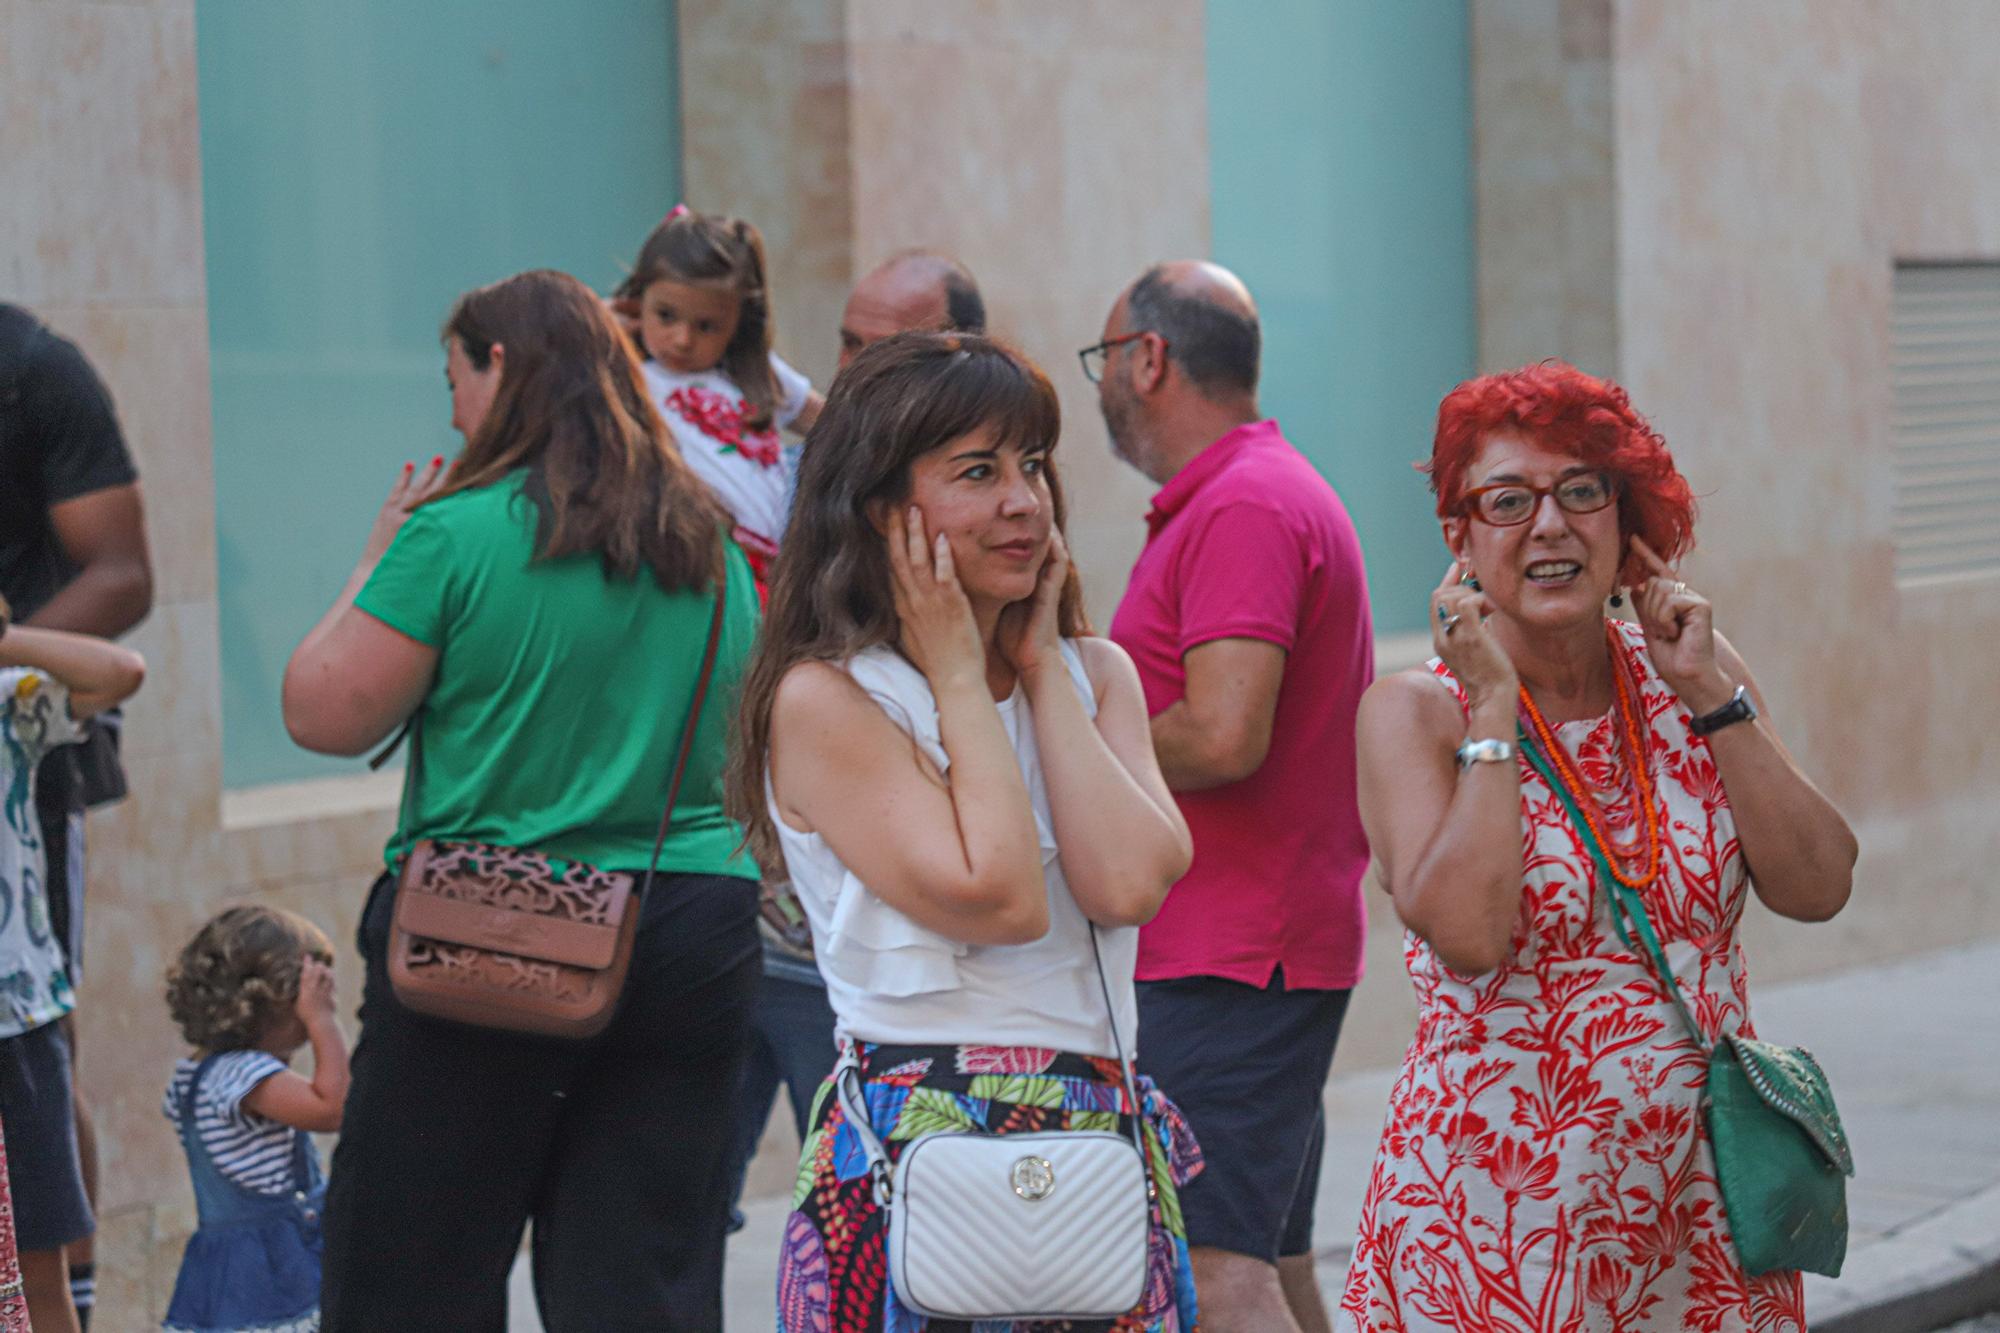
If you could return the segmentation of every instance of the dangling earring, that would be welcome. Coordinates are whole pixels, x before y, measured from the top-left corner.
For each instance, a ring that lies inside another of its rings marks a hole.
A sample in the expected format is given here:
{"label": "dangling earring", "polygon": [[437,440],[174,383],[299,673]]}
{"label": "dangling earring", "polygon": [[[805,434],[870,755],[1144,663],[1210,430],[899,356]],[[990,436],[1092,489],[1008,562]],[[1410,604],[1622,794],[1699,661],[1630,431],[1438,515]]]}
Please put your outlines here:
{"label": "dangling earring", "polygon": [[1473,591],[1478,592],[1483,591],[1482,585],[1474,573],[1468,569],[1462,576],[1460,581],[1463,586],[1467,586]]}
{"label": "dangling earring", "polygon": [[1624,598],[1622,590],[1614,590],[1609,599],[1610,606],[1614,609],[1619,609],[1623,607],[1624,603]]}

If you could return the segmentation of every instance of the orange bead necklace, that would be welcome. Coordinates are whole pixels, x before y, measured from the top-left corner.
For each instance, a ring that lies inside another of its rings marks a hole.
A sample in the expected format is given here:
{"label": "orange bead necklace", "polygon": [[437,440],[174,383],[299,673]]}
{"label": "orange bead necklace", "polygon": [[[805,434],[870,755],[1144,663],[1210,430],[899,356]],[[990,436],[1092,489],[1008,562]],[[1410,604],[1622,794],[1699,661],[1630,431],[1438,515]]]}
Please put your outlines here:
{"label": "orange bead necklace", "polygon": [[1659,875],[1661,840],[1653,785],[1646,763],[1634,686],[1627,676],[1635,672],[1614,626],[1605,623],[1613,661],[1613,679],[1621,725],[1618,735],[1644,819],[1646,868],[1642,875],[1630,875],[1621,864],[1621,855],[1605,831],[1608,820],[1594,794],[1543,717],[1525,686],[1519,688],[1520,703],[1534,734],[1599,845],[1606,853],[1606,864],[1617,881],[1636,892],[1653,883]]}

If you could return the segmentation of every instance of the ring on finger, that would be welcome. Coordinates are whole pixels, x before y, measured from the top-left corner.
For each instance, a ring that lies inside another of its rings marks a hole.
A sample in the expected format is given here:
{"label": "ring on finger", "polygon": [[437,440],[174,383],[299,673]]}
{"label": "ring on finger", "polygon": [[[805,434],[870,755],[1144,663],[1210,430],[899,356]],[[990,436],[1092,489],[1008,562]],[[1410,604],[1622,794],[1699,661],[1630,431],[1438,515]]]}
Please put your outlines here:
{"label": "ring on finger", "polygon": [[1462,617],[1458,614],[1453,614],[1441,621],[1444,635],[1449,636],[1453,632]]}
{"label": "ring on finger", "polygon": [[1687,589],[1687,583],[1678,581],[1674,585],[1673,591],[1675,596],[1679,596],[1685,593]]}
{"label": "ring on finger", "polygon": [[1441,625],[1447,624],[1450,617],[1450,613],[1444,605],[1440,604],[1435,608],[1438,621]]}

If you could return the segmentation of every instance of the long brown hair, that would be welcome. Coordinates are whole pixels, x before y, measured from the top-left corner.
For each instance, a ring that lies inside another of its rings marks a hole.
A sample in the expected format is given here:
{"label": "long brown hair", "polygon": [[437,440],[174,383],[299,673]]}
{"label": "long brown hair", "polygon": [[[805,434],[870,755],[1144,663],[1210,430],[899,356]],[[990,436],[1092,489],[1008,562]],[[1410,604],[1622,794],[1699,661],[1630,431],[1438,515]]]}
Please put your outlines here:
{"label": "long brown hair", "polygon": [[[783,864],[765,794],[772,702],[783,675],[802,661],[844,662],[866,648],[896,641],[899,633],[885,539],[872,521],[883,506],[908,499],[914,459],[982,427],[993,427],[1000,443],[1053,448],[1060,434],[1060,406],[1047,376],[1020,352],[981,335],[908,331],[869,345],[834,381],[824,409],[805,441],[792,514],[771,580],[769,609],[742,686],[726,784],[726,808],[745,827],[747,844],[762,866],[776,874]],[[1060,595],[1059,630],[1066,637],[1090,632],[1074,565]],[[1047,467],[1055,528],[1064,530],[1067,506],[1052,456]]]}
{"label": "long brown hair", "polygon": [[760,231],[746,219],[694,212],[682,206],[670,213],[648,236],[628,277],[618,290],[619,297],[638,301],[650,285],[662,279],[692,285],[721,285],[734,292],[739,300],[739,323],[721,358],[720,368],[745,399],[745,424],[753,430],[767,430],[773,423],[779,389],[769,361],[774,339],[765,246]]}
{"label": "long brown hair", "polygon": [[458,299],[442,330],[445,340],[457,339],[474,368],[487,369],[496,344],[504,348],[500,382],[488,411],[434,499],[499,482],[518,468],[528,470],[523,490],[537,509],[536,559],[598,553],[609,576],[630,579],[646,567],[667,591],[702,588],[720,576],[725,511],[681,457],[649,398],[629,340],[599,298],[580,281],[560,272],[534,269],[467,293]]}

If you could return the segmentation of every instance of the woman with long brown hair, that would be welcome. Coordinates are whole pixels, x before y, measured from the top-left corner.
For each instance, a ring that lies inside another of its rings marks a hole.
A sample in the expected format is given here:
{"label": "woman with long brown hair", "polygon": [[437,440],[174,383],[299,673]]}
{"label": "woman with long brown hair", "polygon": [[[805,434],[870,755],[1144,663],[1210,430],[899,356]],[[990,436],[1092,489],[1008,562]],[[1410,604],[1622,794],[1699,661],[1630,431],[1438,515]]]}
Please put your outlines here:
{"label": "woman with long brown hair", "polygon": [[[757,967],[755,871],[721,802],[727,706],[756,630],[756,591],[719,505],[676,453],[645,393],[629,343],[594,294],[570,276],[523,273],[461,297],[444,328],[454,421],[467,446],[450,467],[405,468],[340,599],[295,651],[284,680],[286,724],[299,744],[322,752],[359,755],[416,720],[402,815],[360,926],[366,974],[361,1033],[327,1207],[323,1320],[327,1330],[496,1330],[504,1327],[507,1276],[525,1224],[532,1220],[536,1298],[550,1330],[719,1328],[727,1105],[736,1083]],[[422,839],[488,844],[638,877],[650,864],[686,719],[695,717],[684,777],[644,900],[623,1000],[609,1026],[589,1040],[560,1040],[461,1024],[414,1012],[395,995],[386,966],[399,863]],[[692,707],[718,596],[724,605],[707,708]]]}
{"label": "woman with long brown hair", "polygon": [[869,347],[841,374],[805,447],[794,511],[774,572],[770,617],[745,682],[728,795],[768,873],[788,875],[804,906],[844,1047],[833,1096],[822,1096],[808,1132],[780,1268],[779,1327],[849,1333],[923,1329],[922,1307],[892,1281],[884,1245],[889,1223],[874,1184],[923,1128],[986,1135],[1145,1127],[1155,1186],[1143,1296],[1119,1317],[1065,1325],[1136,1330],[1192,1326],[1192,1292],[1173,1191],[1191,1165],[1191,1145],[1159,1092],[1127,1081],[1118,1057],[1135,1049],[1135,935],[1191,859],[1188,833],[1155,762],[1137,673],[1120,648],[1089,633],[1062,536],[1064,501],[1051,455],[1060,430],[1058,403],[1046,377],[1017,353],[980,336],[906,332]]}

